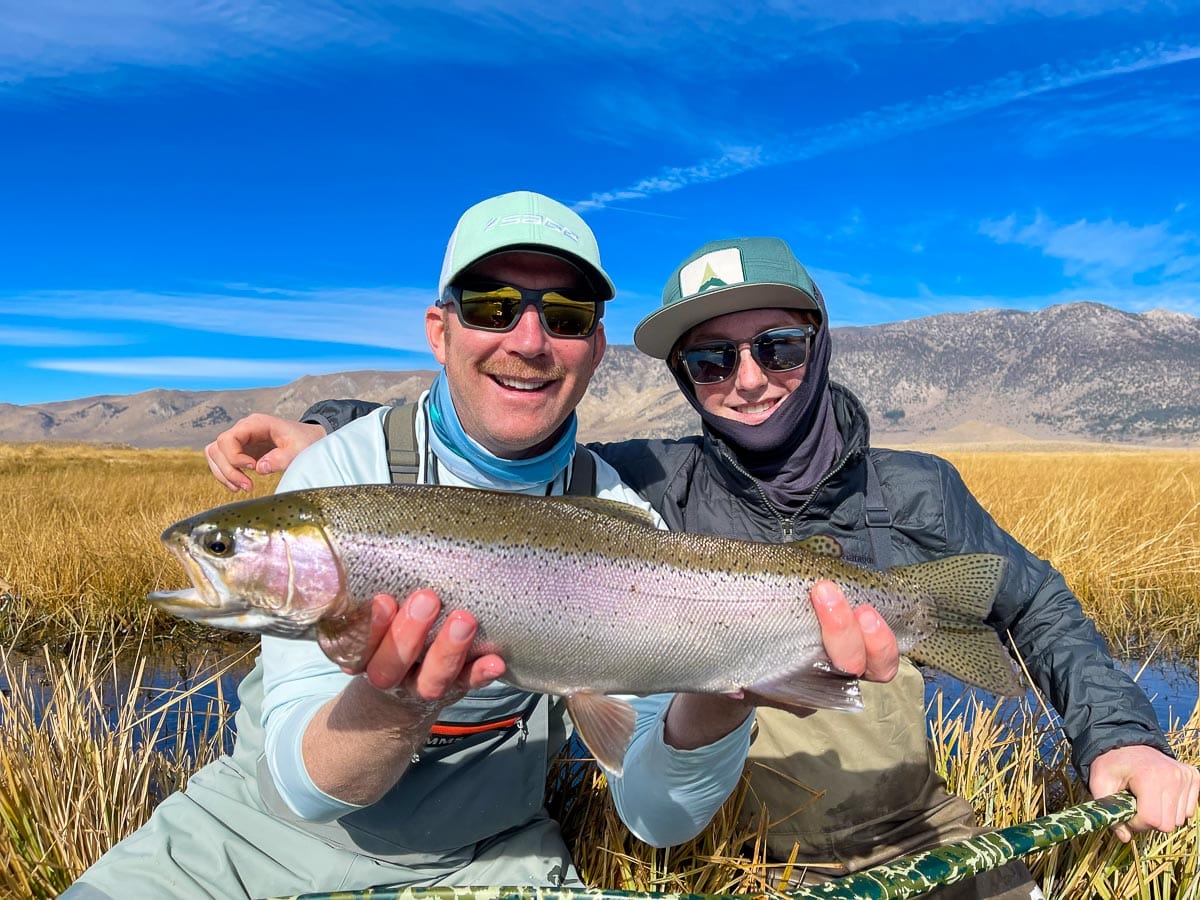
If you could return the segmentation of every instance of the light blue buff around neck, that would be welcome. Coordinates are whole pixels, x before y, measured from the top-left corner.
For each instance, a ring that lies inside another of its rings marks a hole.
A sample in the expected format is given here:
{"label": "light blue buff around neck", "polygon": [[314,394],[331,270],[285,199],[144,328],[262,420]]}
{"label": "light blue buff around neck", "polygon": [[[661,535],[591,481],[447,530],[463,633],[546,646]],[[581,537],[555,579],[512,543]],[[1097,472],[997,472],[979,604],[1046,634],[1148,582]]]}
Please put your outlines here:
{"label": "light blue buff around neck", "polygon": [[445,466],[457,477],[477,487],[506,491],[520,491],[548,483],[569,465],[576,446],[577,418],[572,411],[557,442],[546,452],[535,457],[516,459],[504,459],[493,454],[468,435],[463,428],[454,407],[444,369],[437,377],[430,388],[428,408],[431,426],[430,445],[440,464]]}

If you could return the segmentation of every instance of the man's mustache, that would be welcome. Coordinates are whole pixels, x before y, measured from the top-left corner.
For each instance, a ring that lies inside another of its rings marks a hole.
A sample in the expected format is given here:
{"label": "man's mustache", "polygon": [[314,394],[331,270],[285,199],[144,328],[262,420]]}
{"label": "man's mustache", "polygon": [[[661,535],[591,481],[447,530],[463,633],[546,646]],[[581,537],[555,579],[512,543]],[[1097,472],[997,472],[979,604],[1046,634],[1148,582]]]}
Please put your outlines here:
{"label": "man's mustache", "polygon": [[505,362],[492,361],[483,364],[480,369],[484,374],[494,377],[529,380],[563,380],[568,374],[566,367],[559,365],[538,366],[531,364],[511,361]]}

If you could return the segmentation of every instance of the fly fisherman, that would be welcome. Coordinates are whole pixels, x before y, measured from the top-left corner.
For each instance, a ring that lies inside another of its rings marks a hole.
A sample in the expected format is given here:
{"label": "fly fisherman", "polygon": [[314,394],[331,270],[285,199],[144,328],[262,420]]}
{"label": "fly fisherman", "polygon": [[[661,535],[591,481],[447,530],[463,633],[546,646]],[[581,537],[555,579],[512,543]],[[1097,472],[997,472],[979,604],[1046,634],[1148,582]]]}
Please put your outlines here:
{"label": "fly fisherman", "polygon": [[[561,698],[524,692],[501,682],[506,666],[499,656],[467,657],[477,623],[465,610],[452,611],[421,656],[441,603],[431,591],[418,591],[400,603],[385,594],[373,598],[371,653],[362,675],[340,671],[314,643],[263,637],[261,656],[240,686],[236,749],[194,775],[186,790],[166,798],[146,825],[111,850],[65,893],[67,898],[256,897],[400,884],[555,885],[580,883],[557,826],[542,809],[547,768],[571,730]],[[649,508],[606,464],[575,445],[575,409],[604,353],[603,304],[615,294],[591,232],[577,214],[541,195],[518,191],[481,202],[463,214],[448,244],[436,303],[425,312],[426,337],[443,368],[414,418],[418,482],[537,494],[585,493]],[[698,835],[736,784],[744,765],[753,717],[747,704],[724,696],[680,694],[632,699],[639,717],[622,776],[608,775],[614,799],[627,827],[649,843],[668,846]],[[382,409],[360,418],[302,455],[280,483],[280,490],[390,481]],[[839,591],[825,581],[812,591],[827,650],[836,667],[869,678],[891,678],[898,662],[895,637],[869,608],[852,612]],[[592,475],[581,491],[578,472]]]}
{"label": "fly fisherman", "polygon": [[[831,343],[823,296],[783,240],[748,238],[707,243],[680,264],[665,287],[662,307],[638,324],[634,341],[644,353],[665,360],[680,389],[703,419],[703,434],[677,441],[627,441],[593,448],[660,512],[671,529],[766,541],[790,541],[821,533],[835,536],[848,560],[883,568],[969,552],[1000,553],[1010,562],[989,622],[1019,651],[1037,687],[1061,713],[1076,765],[1095,797],[1129,789],[1138,799],[1137,816],[1114,830],[1126,842],[1134,831],[1173,831],[1194,815],[1200,778],[1194,768],[1174,761],[1151,706],[1137,684],[1114,667],[1103,641],[1058,572],[1026,550],[998,527],[946,461],[926,454],[870,448],[867,413],[852,392],[828,380]],[[865,712],[859,716],[819,711],[803,719],[772,709],[759,709],[749,768],[753,805],[764,803],[772,824],[768,851],[786,861],[795,849],[805,881],[824,880],[975,833],[975,819],[968,803],[950,794],[929,762],[921,674],[907,661],[891,684],[864,685]],[[213,473],[231,489],[249,486],[240,466],[278,472],[303,445],[371,406],[358,401],[329,401],[310,409],[314,424],[289,423],[267,417],[247,417],[218,438],[207,452]],[[931,893],[938,898],[1025,898],[1041,896],[1022,862]]]}

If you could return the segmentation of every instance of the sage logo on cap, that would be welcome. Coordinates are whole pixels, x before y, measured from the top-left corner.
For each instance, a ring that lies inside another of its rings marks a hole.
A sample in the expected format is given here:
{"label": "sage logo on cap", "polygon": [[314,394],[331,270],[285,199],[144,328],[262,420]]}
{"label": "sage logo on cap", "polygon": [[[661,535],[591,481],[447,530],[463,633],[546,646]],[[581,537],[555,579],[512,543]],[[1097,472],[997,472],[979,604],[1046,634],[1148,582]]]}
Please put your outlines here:
{"label": "sage logo on cap", "polygon": [[679,275],[681,296],[685,297],[746,281],[740,249],[735,246],[705,254],[682,268]]}
{"label": "sage logo on cap", "polygon": [[561,234],[573,242],[579,243],[579,236],[573,231],[548,216],[531,213],[492,217],[485,223],[484,232],[491,231],[496,228],[501,228],[506,226],[527,225],[541,226]]}

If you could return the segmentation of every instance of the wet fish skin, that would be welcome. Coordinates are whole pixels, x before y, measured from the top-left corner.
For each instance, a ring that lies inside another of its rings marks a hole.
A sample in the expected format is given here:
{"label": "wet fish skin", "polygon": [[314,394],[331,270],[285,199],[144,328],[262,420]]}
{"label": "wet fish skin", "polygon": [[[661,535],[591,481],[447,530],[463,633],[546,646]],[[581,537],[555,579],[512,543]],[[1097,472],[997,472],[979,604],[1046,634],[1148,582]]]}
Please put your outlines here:
{"label": "wet fish skin", "polygon": [[623,701],[604,695],[697,692],[743,694],[756,702],[793,709],[861,707],[854,682],[830,675],[808,590],[821,579],[836,581],[852,604],[872,604],[894,631],[902,652],[1001,694],[1019,691],[1007,654],[984,621],[1003,574],[1003,558],[979,553],[876,573],[816,552],[834,546],[820,538],[802,545],[768,544],[661,531],[635,507],[592,498],[546,498],[451,487],[370,485],[302,490],[226,505],[168,527],[162,539],[183,563],[196,589],[151,595],[151,600],[168,611],[215,625],[289,637],[315,637],[334,661],[358,668],[370,625],[370,599],[381,591],[403,597],[420,587],[436,590],[447,610],[467,609],[480,621],[473,655],[496,652],[506,660],[506,681],[526,689],[564,695],[583,738],[609,768],[618,768],[632,709],[608,722]]}

